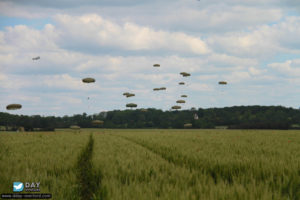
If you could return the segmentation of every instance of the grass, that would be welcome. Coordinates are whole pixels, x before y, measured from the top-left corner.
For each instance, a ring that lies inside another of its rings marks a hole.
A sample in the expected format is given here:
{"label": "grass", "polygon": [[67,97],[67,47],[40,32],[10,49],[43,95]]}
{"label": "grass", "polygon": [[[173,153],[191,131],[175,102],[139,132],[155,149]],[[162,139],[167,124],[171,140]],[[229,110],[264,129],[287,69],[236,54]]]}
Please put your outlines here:
{"label": "grass", "polygon": [[36,181],[41,182],[41,192],[51,192],[54,199],[146,199],[296,199],[300,199],[300,131],[253,130],[130,130],[89,129],[78,132],[61,130],[56,132],[34,133],[16,133],[0,132],[0,193],[12,192],[12,181]]}
{"label": "grass", "polygon": [[41,192],[45,193],[49,192],[53,194],[54,199],[76,199],[75,193],[77,185],[75,171],[74,167],[76,163],[78,154],[88,140],[88,135],[86,134],[79,135],[71,132],[60,133],[52,132],[28,133],[0,132],[0,194],[5,192],[12,193],[12,184],[14,181],[27,182],[41,182],[40,186]]}

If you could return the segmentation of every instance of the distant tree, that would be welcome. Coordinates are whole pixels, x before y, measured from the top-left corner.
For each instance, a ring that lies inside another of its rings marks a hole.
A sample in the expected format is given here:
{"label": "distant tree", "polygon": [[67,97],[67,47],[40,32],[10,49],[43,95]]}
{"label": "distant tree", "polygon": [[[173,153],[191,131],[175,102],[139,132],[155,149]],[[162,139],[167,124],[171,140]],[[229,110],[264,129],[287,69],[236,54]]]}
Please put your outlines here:
{"label": "distant tree", "polygon": [[[146,112],[139,109],[133,110],[117,110],[91,115],[87,115],[86,113],[60,117],[35,115],[31,116],[17,115],[1,112],[0,113],[0,126],[5,127],[8,129],[15,130],[19,127],[23,127],[27,130],[32,130],[35,128],[40,128],[44,130],[52,130],[55,128],[67,128],[73,125],[77,125],[83,128],[88,128],[93,127],[91,122],[96,119],[104,121],[103,127],[106,128],[183,128],[184,123],[192,123],[194,128],[213,128],[216,126],[227,126],[230,128],[253,129],[287,129],[294,125],[300,124],[300,110],[291,108],[287,108],[280,106],[232,106],[234,107],[215,108],[192,110],[170,111],[165,111],[149,108]],[[193,118],[194,114],[198,115],[199,119],[196,120]]]}

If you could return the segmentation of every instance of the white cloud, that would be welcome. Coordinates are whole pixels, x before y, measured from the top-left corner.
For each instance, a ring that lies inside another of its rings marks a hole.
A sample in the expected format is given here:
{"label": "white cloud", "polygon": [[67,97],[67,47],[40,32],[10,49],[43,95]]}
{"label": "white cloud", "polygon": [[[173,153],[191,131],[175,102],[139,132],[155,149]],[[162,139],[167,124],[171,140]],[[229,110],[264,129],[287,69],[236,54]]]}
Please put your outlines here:
{"label": "white cloud", "polygon": [[[218,1],[214,0],[188,1],[183,0],[163,2],[157,1],[148,3],[129,0],[130,5],[116,3],[89,1],[82,5],[76,1],[74,6],[70,6],[68,1],[48,2],[25,3],[13,1],[0,2],[0,11],[2,15],[27,18],[23,24],[20,18],[14,19],[21,22],[17,25],[12,19],[12,25],[0,30],[0,85],[1,91],[0,100],[3,104],[14,101],[24,104],[24,108],[19,112],[28,114],[39,113],[73,114],[87,111],[91,113],[103,110],[124,109],[127,102],[135,102],[141,107],[152,107],[168,109],[184,91],[189,97],[185,106],[208,107],[219,105],[219,90],[226,90],[221,106],[243,104],[269,104],[280,101],[297,89],[300,61],[292,58],[299,53],[300,41],[300,17],[286,14],[293,10],[289,7],[279,7],[284,4],[276,0],[254,1],[232,0]],[[28,19],[42,19],[55,15],[41,28],[31,24]],[[96,84],[82,84],[81,79],[85,77],[96,77]],[[127,99],[121,94],[128,91],[135,93],[136,97]],[[221,89],[217,83],[221,80],[227,80],[229,84]],[[183,78],[179,74],[182,70],[191,73],[191,77]],[[167,91],[153,92],[153,87],[167,87]],[[178,81],[184,81],[188,84],[182,88],[178,86]],[[154,68],[153,63],[161,63],[161,68]],[[290,106],[294,106],[296,101],[285,101]],[[284,62],[275,62],[273,55],[278,60],[288,60]],[[42,57],[37,61],[31,61],[36,56]]]}
{"label": "white cloud", "polygon": [[49,13],[53,13],[55,11],[52,9],[46,8],[40,9],[36,6],[33,6],[35,5],[29,7],[15,4],[14,2],[10,1],[0,1],[0,13],[5,16],[12,17],[18,17],[30,19],[45,17],[49,17]]}
{"label": "white cloud", "polygon": [[135,18],[139,24],[151,24],[154,26],[163,27],[172,30],[176,30],[195,31],[207,34],[218,32],[225,32],[237,30],[246,29],[267,23],[272,23],[278,21],[283,17],[283,13],[280,8],[237,5],[230,5],[223,3],[208,5],[204,5],[200,2],[195,1],[195,5],[190,5],[185,1],[180,4],[173,4],[169,5],[170,9],[166,12],[162,9],[158,9],[158,12],[155,14],[147,12],[141,17],[136,19],[136,15],[130,16],[132,15],[127,16],[128,20]]}
{"label": "white cloud", "polygon": [[187,87],[193,91],[201,92],[210,91],[214,91],[214,87],[211,85],[198,83],[195,83],[191,84]]}
{"label": "white cloud", "polygon": [[243,81],[248,81],[246,80],[251,78],[251,74],[250,76],[249,72],[245,71],[238,71],[236,72],[237,71],[231,73],[231,74],[223,76],[229,81],[227,82],[234,83],[235,83]]}
{"label": "white cloud", "polygon": [[[54,104],[59,105],[63,105],[61,106],[68,104],[72,105],[81,104],[83,103],[83,100],[77,97],[78,98],[74,97],[66,96],[64,94],[60,94],[62,95],[58,95],[51,98],[57,103]],[[60,110],[64,108],[62,107],[60,107]]]}
{"label": "white cloud", "polygon": [[7,27],[5,31],[5,35],[3,39],[7,44],[11,44],[12,45],[19,50],[35,50],[33,51],[50,50],[56,48],[57,48],[54,38],[57,37],[54,30],[54,26],[50,24],[47,24],[43,30],[41,31],[30,28],[24,25],[19,25],[12,27]]}
{"label": "white cloud", "polygon": [[267,59],[274,55],[276,55],[279,53],[299,53],[299,49],[296,48],[300,46],[300,40],[298,36],[296,36],[300,34],[300,17],[286,17],[283,21],[273,25],[266,25],[260,26],[254,29],[249,32],[238,32],[228,33],[223,36],[219,35],[215,35],[207,39],[208,43],[215,48],[212,48],[217,51],[223,51],[236,56],[249,57],[253,58],[255,57],[261,59]]}
{"label": "white cloud", "polygon": [[97,48],[103,48],[107,47],[116,48],[120,48],[124,50],[130,50],[134,51],[141,50],[163,50],[194,53],[195,54],[205,54],[209,52],[209,50],[204,41],[199,38],[185,34],[186,33],[176,32],[157,31],[147,27],[139,26],[133,23],[128,22],[122,25],[119,25],[108,20],[103,19],[101,16],[94,14],[79,16],[62,15],[58,15],[55,17],[57,24],[57,29],[56,31],[60,33],[59,43],[62,43],[66,47],[72,48],[82,46]]}
{"label": "white cloud", "polygon": [[248,69],[250,74],[254,76],[256,75],[260,75],[265,72],[266,72],[265,68],[264,70],[260,70],[260,69],[253,67],[251,67]]}
{"label": "white cloud", "polygon": [[292,77],[296,76],[300,76],[300,59],[296,59],[294,60],[288,60],[282,63],[272,63],[268,65],[271,68],[276,70],[283,76],[288,76]]}
{"label": "white cloud", "polygon": [[[74,78],[67,74],[61,74],[63,75],[45,76],[39,78],[45,86],[52,88],[62,89],[81,90],[88,90],[95,87],[94,84],[83,84],[80,78]],[[89,85],[89,87],[87,86],[84,85]]]}
{"label": "white cloud", "polygon": [[1,87],[2,91],[9,92],[9,91],[13,93],[18,93],[20,92],[22,88],[26,88],[30,87],[34,85],[34,83],[32,80],[16,75],[7,74],[1,73],[0,76],[0,89]]}

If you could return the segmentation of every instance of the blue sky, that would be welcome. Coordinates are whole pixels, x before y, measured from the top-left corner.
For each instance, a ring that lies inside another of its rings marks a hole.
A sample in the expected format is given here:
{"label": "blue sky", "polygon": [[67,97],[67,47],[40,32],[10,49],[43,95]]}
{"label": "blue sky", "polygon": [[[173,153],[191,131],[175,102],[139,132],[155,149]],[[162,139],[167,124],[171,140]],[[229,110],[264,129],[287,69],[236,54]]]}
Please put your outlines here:
{"label": "blue sky", "polygon": [[[139,1],[135,0],[87,1],[71,0],[49,1],[30,0],[26,1],[4,0],[0,2],[0,112],[6,112],[6,104],[19,103],[23,105],[22,109],[10,113],[33,115],[35,114],[60,116],[76,114],[85,112],[91,114],[114,109],[125,109],[126,103],[137,103],[139,108],[153,108],[169,110],[183,94],[189,95],[182,109],[218,107],[241,105],[279,105],[296,108],[300,107],[300,14],[300,2],[293,0],[280,1],[276,0],[226,0],[222,1],[212,0]],[[97,81],[93,84],[83,84],[80,79],[93,76]],[[137,95],[128,99],[121,95],[125,92],[132,92]],[[166,87],[167,91],[153,92],[154,87]],[[179,75],[183,71],[191,73],[190,77],[184,78]],[[224,86],[217,85],[220,80],[228,81],[228,85]],[[154,63],[161,63],[161,68],[153,68]],[[184,80],[187,84],[181,87],[177,84]],[[32,57],[40,56],[41,60],[33,61]]]}

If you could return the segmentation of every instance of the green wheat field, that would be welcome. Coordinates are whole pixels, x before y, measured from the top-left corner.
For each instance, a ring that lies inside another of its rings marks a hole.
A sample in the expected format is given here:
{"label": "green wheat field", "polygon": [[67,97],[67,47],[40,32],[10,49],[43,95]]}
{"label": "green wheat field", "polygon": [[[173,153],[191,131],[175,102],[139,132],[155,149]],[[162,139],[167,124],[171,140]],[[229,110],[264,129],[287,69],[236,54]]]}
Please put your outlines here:
{"label": "green wheat field", "polygon": [[113,199],[119,200],[183,199],[202,199],[206,200],[215,199],[233,200],[284,199],[300,199],[300,131],[294,130],[285,131],[273,130],[162,130],[158,129],[146,130],[131,130],[83,129],[79,131],[65,129],[52,132],[0,132],[0,193],[12,193],[12,185],[13,181],[26,182],[40,182],[41,193],[51,193],[54,200],[64,200]]}

